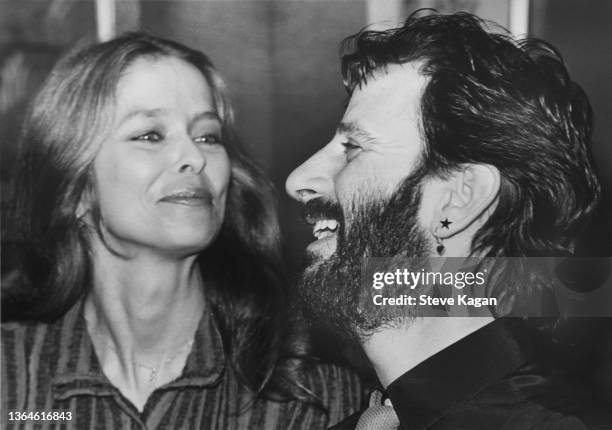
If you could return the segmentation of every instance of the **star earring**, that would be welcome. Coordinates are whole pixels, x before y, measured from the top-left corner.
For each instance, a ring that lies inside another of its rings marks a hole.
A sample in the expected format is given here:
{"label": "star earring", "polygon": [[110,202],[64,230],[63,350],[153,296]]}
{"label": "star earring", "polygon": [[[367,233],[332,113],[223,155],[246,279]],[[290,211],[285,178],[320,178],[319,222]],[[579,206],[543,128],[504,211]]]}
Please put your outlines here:
{"label": "star earring", "polygon": [[[437,246],[436,247],[436,251],[439,256],[445,255],[444,254],[446,250],[442,240],[437,233],[438,229],[438,228],[436,228],[434,234],[434,238],[435,236]],[[449,221],[447,217],[444,221],[440,221],[441,226],[440,228],[444,228],[449,229],[450,224],[452,224],[452,221]]]}

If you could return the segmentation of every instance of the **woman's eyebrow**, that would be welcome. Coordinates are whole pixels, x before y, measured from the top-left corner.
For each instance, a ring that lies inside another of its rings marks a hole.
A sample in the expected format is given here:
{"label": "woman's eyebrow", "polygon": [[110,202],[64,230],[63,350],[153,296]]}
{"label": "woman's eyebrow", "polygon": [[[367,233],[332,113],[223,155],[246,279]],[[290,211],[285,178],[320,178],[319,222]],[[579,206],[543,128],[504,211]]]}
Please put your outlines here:
{"label": "woman's eyebrow", "polygon": [[[136,117],[141,117],[152,118],[161,117],[167,115],[169,111],[165,108],[153,108],[151,109],[137,108],[132,110],[123,116],[120,122],[120,125]],[[190,124],[194,124],[198,121],[205,120],[210,120],[220,122],[222,121],[216,111],[204,111],[196,114],[189,120]]]}
{"label": "woman's eyebrow", "polygon": [[161,116],[167,114],[168,110],[164,108],[159,108],[147,109],[137,108],[130,111],[121,118],[120,125],[136,117],[141,116],[148,118],[153,118]]}
{"label": "woman's eyebrow", "polygon": [[221,119],[216,111],[204,111],[199,113],[198,113],[191,118],[190,124],[192,124],[198,121],[204,120],[215,121],[221,123]]}

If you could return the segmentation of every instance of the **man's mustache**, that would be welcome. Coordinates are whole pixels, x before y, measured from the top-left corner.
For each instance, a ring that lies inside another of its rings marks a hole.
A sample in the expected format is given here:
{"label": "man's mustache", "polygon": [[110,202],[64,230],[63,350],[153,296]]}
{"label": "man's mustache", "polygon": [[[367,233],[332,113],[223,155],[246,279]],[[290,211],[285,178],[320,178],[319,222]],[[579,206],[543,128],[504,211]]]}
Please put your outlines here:
{"label": "man's mustache", "polygon": [[317,221],[323,219],[334,219],[340,223],[344,220],[342,208],[339,203],[322,198],[316,198],[305,203],[302,212],[302,217],[306,223],[313,224]]}

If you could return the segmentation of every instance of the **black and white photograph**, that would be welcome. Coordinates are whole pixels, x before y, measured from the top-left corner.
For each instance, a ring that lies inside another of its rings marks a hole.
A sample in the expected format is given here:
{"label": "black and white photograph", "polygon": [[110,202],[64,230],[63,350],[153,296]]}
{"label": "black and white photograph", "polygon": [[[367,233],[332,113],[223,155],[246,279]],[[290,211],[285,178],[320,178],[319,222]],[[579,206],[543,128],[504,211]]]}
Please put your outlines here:
{"label": "black and white photograph", "polygon": [[1,258],[0,429],[189,430],[612,430],[612,48],[612,2],[605,0],[0,0],[0,198]]}

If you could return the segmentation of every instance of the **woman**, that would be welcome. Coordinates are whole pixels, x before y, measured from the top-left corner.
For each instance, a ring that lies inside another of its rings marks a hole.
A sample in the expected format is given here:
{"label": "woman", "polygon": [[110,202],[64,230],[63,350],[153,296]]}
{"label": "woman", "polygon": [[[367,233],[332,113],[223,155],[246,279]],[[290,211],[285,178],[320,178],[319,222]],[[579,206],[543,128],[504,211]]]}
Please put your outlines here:
{"label": "woman", "polygon": [[304,343],[288,323],[285,286],[279,263],[279,231],[270,189],[232,140],[232,111],[223,82],[205,55],[180,44],[139,34],[130,34],[74,52],[59,62],[34,101],[24,126],[16,212],[23,257],[8,317],[23,321],[3,326],[3,410],[13,412],[8,421],[35,419],[16,412],[58,412],[41,423],[52,426],[63,422],[75,428],[294,428],[315,429],[332,424],[359,406],[359,384],[353,375],[334,366],[320,365],[307,368],[298,358]]}

